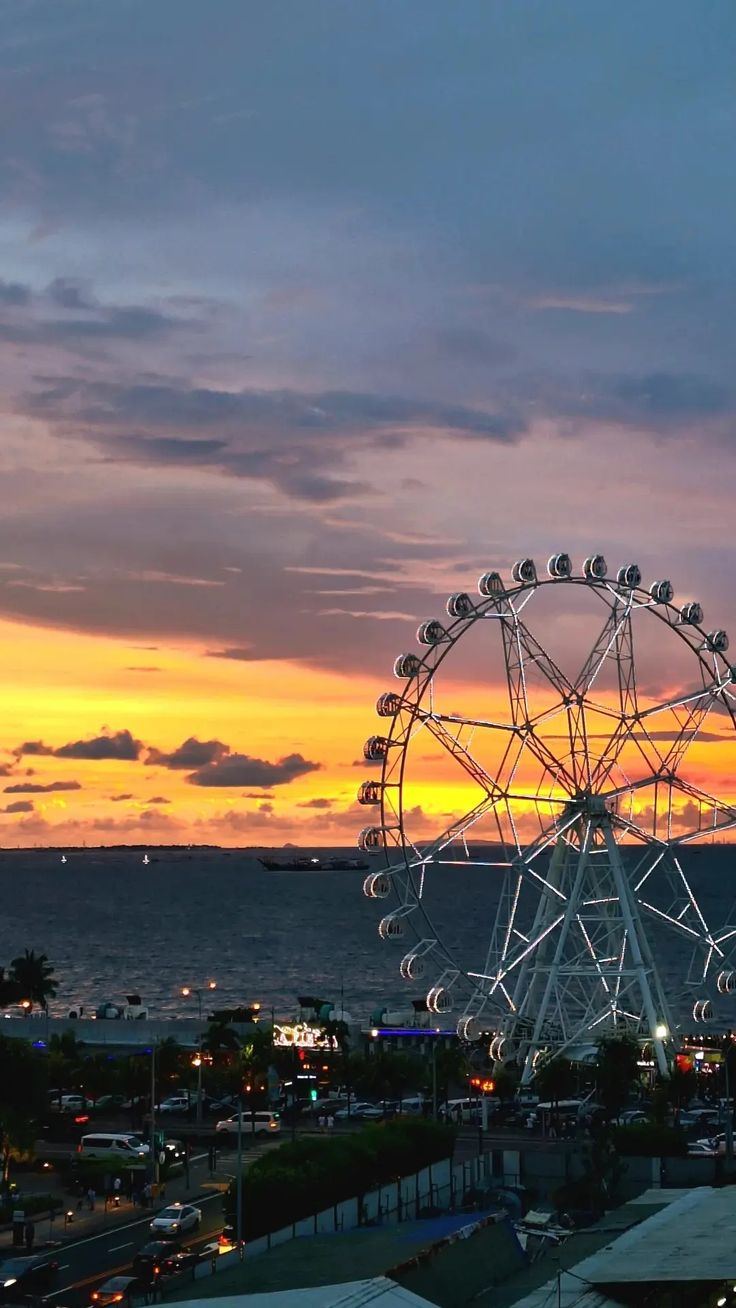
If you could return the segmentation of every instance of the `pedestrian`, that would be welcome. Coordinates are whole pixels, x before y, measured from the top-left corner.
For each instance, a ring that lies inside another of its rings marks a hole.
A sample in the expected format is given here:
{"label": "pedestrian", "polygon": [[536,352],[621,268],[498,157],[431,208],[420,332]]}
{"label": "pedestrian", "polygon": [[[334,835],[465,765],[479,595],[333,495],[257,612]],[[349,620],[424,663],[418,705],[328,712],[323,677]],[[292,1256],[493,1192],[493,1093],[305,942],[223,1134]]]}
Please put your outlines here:
{"label": "pedestrian", "polygon": [[120,1177],[116,1176],[113,1182],[113,1206],[119,1209],[120,1205],[122,1182]]}
{"label": "pedestrian", "polygon": [[90,1211],[95,1211],[96,1195],[96,1191],[91,1185],[87,1191],[87,1197],[88,1207]]}
{"label": "pedestrian", "polygon": [[28,1253],[32,1252],[35,1236],[35,1226],[32,1220],[28,1220],[25,1224],[24,1231],[25,1246]]}
{"label": "pedestrian", "polygon": [[334,1114],[330,1113],[326,1119],[328,1131],[330,1131],[334,1128],[335,1122]]}
{"label": "pedestrian", "polygon": [[143,1193],[144,1207],[152,1207],[153,1194],[153,1190],[150,1182],[147,1181],[143,1189]]}

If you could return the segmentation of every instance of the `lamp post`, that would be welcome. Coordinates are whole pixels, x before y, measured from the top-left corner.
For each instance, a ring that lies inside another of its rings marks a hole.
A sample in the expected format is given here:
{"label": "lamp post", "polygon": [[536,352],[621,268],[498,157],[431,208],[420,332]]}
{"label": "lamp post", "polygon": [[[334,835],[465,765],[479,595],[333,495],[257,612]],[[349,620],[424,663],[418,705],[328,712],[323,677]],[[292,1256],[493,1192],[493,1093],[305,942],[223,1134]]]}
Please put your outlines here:
{"label": "lamp post", "polygon": [[203,990],[212,991],[216,989],[217,984],[215,980],[210,980],[205,987],[191,987],[186,985],[181,988],[181,995],[186,998],[193,995],[197,997],[199,1023],[197,1053],[193,1063],[197,1070],[197,1100],[196,1117],[197,1123],[201,1124],[203,1115],[202,1094],[202,1033],[201,1029],[202,1019],[202,998]]}
{"label": "lamp post", "polygon": [[155,1185],[158,1179],[158,1162],[156,1144],[155,1113],[156,1103],[156,1070],[155,1061],[156,1047],[154,1042],[151,1047],[151,1092],[150,1133],[150,1161],[151,1183]]}

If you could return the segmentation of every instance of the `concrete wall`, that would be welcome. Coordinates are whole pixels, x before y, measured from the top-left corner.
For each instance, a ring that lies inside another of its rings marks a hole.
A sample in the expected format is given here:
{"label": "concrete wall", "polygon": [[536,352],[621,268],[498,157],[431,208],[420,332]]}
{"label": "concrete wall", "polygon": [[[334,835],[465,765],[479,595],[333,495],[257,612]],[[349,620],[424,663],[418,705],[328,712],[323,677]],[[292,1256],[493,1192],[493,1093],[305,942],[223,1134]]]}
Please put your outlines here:
{"label": "concrete wall", "polygon": [[[2,1022],[2,1034],[6,1036],[46,1042],[51,1035],[70,1031],[88,1047],[131,1049],[150,1046],[171,1037],[184,1047],[196,1048],[200,1033],[206,1030],[209,1025],[204,1015],[201,1024],[198,1018],[136,1020],[84,1018],[80,1019],[50,1018],[47,1022],[43,1014],[26,1018],[11,1018]],[[233,1023],[234,1029],[244,1035],[254,1030],[252,1024]]]}

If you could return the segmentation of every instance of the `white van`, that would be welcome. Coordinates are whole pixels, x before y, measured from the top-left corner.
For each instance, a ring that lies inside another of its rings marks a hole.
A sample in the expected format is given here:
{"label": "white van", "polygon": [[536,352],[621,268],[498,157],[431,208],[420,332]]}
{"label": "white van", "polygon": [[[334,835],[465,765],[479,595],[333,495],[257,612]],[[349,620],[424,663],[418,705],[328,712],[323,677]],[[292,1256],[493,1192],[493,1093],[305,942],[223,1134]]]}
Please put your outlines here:
{"label": "white van", "polygon": [[[462,1123],[466,1124],[480,1121],[482,1113],[482,1106],[480,1100],[476,1098],[458,1098],[449,1100],[441,1105],[438,1111],[441,1118],[451,1123]],[[494,1112],[496,1100],[489,1104],[490,1113]]]}
{"label": "white van", "polygon": [[133,1164],[147,1157],[150,1147],[142,1141],[139,1136],[128,1133],[96,1133],[82,1136],[78,1149],[79,1158],[92,1159],[115,1159]]}
{"label": "white van", "polygon": [[[272,1135],[278,1133],[282,1127],[278,1114],[268,1111],[243,1111],[241,1115],[241,1135]],[[238,1129],[238,1113],[231,1117],[217,1122],[215,1128],[216,1135],[230,1143],[237,1141]]]}

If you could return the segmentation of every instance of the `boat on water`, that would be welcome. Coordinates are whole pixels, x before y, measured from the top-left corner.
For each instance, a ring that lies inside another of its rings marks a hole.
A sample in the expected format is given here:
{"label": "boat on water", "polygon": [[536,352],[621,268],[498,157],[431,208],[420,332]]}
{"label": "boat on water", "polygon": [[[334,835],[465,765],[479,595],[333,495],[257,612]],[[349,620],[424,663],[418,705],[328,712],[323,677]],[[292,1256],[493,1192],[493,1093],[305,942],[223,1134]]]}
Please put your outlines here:
{"label": "boat on water", "polygon": [[325,858],[303,856],[291,859],[285,859],[261,857],[258,861],[269,871],[303,871],[307,872],[330,871],[352,871],[365,870],[370,866],[367,862],[354,858],[341,857]]}

